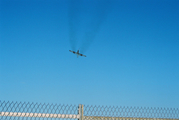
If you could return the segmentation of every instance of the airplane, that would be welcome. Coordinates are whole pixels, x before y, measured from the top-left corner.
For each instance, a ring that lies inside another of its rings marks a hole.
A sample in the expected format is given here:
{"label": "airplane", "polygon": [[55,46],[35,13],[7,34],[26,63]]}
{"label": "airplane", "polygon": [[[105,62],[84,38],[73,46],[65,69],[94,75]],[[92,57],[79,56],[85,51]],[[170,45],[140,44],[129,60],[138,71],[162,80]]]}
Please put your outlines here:
{"label": "airplane", "polygon": [[70,50],[69,51],[77,55],[77,57],[78,59],[78,56],[82,56],[86,57],[86,55],[80,54],[78,49],[77,52]]}

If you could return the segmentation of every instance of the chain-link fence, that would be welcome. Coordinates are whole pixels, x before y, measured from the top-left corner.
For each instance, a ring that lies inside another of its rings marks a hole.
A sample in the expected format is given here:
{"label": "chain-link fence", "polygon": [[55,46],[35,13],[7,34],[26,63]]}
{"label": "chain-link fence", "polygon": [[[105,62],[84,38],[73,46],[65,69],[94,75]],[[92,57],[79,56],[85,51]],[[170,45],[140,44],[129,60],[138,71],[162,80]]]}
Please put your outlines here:
{"label": "chain-link fence", "polygon": [[171,108],[157,108],[137,107],[127,107],[107,106],[100,106],[78,105],[74,105],[54,104],[50,104],[19,102],[12,102],[0,101],[0,120],[52,120],[65,120],[69,119],[84,120],[132,120],[170,120],[179,120],[179,109]]}

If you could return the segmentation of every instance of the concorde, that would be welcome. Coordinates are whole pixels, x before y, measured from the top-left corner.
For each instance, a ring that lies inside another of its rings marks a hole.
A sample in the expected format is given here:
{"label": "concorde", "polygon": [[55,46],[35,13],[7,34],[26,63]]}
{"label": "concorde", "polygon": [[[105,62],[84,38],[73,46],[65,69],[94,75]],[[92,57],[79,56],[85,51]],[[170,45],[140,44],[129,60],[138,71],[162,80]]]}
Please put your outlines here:
{"label": "concorde", "polygon": [[84,55],[78,52],[80,51],[78,49],[77,52],[70,50],[69,51],[77,55],[77,57],[78,59],[78,56],[82,56],[86,57],[86,55]]}

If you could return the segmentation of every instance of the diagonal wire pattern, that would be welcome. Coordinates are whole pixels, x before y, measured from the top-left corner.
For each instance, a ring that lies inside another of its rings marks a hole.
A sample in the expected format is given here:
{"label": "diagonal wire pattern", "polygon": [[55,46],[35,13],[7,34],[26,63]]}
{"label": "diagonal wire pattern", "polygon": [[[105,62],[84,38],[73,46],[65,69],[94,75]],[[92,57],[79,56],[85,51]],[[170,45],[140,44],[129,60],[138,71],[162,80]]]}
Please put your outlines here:
{"label": "diagonal wire pattern", "polygon": [[27,120],[41,120],[52,119],[50,120],[57,119],[77,119],[78,117],[78,106],[74,105],[55,104],[53,104],[38,103],[22,102],[12,102],[0,101],[0,120],[22,120],[20,119]]}
{"label": "diagonal wire pattern", "polygon": [[135,118],[161,118],[166,119],[168,118],[173,119],[179,119],[179,109],[171,108],[159,108],[139,107],[133,107],[111,106],[96,106],[84,105],[84,116],[92,116],[109,117],[114,117],[114,118],[118,117]]}
{"label": "diagonal wire pattern", "polygon": [[0,101],[0,120],[58,120],[72,120],[70,119],[86,120],[136,120],[179,120],[179,109],[177,108],[161,108],[137,107],[133,107],[113,106],[103,106],[83,105],[75,105],[55,104],[51,104],[27,102],[18,102]]}

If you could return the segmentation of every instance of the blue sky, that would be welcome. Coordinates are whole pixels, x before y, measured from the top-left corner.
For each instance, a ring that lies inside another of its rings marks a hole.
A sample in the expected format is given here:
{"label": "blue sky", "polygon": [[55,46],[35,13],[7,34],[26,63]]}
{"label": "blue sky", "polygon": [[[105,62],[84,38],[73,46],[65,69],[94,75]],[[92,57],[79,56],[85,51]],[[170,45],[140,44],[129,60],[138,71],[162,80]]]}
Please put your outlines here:
{"label": "blue sky", "polygon": [[[21,101],[49,103],[79,104],[100,105],[129,106],[156,107],[166,107],[179,108],[179,14],[179,0],[152,0],[148,1],[142,0],[121,0],[105,1],[79,0],[75,1],[65,0],[58,0],[44,1],[38,0],[34,1],[28,0],[0,0],[0,100],[13,101]],[[88,57],[78,57],[68,51],[78,49]]]}

